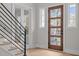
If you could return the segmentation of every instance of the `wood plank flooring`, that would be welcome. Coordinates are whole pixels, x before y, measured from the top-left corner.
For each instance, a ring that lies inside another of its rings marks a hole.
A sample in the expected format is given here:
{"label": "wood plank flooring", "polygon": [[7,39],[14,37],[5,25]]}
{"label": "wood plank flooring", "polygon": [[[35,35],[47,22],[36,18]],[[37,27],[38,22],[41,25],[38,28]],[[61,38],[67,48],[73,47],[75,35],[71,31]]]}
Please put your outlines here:
{"label": "wood plank flooring", "polygon": [[45,49],[36,48],[32,49],[28,49],[27,51],[27,55],[30,56],[73,56],[71,54],[65,53],[61,51],[54,50],[50,49]]}

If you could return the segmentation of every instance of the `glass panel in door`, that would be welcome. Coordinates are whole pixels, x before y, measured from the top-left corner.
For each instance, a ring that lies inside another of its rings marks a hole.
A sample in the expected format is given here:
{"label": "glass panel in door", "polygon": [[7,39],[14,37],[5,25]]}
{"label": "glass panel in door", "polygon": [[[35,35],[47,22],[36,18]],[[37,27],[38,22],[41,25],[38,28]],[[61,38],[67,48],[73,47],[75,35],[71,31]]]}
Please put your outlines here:
{"label": "glass panel in door", "polygon": [[59,35],[60,37],[61,33],[61,28],[51,28],[50,31],[50,35]]}
{"label": "glass panel in door", "polygon": [[50,40],[50,45],[56,45],[61,46],[61,38],[59,37],[51,37]]}
{"label": "glass panel in door", "polygon": [[50,22],[50,26],[61,26],[61,19],[51,19]]}
{"label": "glass panel in door", "polygon": [[61,15],[61,8],[56,9],[50,10],[50,15],[51,19],[53,17],[60,17]]}

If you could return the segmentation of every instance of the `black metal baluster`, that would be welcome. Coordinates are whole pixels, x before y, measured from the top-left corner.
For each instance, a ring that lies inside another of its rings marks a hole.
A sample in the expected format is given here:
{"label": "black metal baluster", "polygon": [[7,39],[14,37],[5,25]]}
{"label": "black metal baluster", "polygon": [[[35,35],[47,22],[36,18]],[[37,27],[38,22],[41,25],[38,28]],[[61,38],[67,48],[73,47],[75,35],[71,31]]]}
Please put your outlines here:
{"label": "black metal baluster", "polygon": [[26,28],[25,30],[25,34],[24,45],[24,56],[26,56]]}

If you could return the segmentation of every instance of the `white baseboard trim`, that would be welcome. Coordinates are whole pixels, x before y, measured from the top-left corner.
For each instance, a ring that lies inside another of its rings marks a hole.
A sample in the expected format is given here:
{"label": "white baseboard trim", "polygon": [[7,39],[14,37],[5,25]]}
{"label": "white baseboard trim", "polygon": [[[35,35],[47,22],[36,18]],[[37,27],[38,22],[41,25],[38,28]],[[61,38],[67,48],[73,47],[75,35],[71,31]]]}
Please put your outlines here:
{"label": "white baseboard trim", "polygon": [[77,50],[65,49],[64,52],[75,55],[79,55],[79,51]]}

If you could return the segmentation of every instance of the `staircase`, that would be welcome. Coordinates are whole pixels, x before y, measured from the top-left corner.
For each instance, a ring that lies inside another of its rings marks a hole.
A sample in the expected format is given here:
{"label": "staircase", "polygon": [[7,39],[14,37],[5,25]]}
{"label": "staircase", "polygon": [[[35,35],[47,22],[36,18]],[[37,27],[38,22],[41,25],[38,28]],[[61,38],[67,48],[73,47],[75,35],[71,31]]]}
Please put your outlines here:
{"label": "staircase", "polygon": [[12,14],[5,6],[4,4],[0,3],[0,48],[1,48],[7,52],[7,53],[10,52],[8,53],[14,56],[24,56],[22,55],[26,56],[26,37],[27,31],[25,27],[23,27],[23,26]]}

